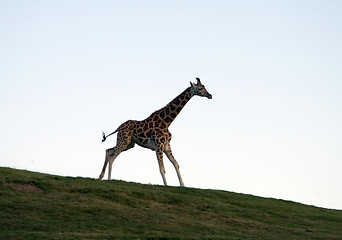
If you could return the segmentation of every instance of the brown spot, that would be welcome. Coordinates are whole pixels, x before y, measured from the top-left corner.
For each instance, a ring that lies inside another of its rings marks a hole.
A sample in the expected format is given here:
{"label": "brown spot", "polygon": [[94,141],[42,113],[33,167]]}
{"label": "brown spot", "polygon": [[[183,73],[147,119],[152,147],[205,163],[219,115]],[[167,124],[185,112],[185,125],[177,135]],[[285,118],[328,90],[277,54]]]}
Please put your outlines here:
{"label": "brown spot", "polygon": [[170,115],[173,119],[174,117],[175,119],[176,115],[175,113],[171,113]]}
{"label": "brown spot", "polygon": [[170,117],[166,117],[165,120],[166,124],[167,123],[171,122],[172,119]]}
{"label": "brown spot", "polygon": [[164,118],[165,116],[165,114],[163,110],[160,115],[161,118]]}
{"label": "brown spot", "polygon": [[137,137],[142,138],[146,138],[146,137],[145,133],[141,133],[137,135],[139,136]]}

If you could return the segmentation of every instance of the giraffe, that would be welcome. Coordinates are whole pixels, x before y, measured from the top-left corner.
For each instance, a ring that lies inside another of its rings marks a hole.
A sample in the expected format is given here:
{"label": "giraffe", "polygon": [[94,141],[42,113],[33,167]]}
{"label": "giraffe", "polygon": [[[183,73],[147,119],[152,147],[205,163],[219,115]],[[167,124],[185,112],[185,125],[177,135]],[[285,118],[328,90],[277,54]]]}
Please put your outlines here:
{"label": "giraffe", "polygon": [[174,157],[170,146],[171,134],[168,129],[170,125],[190,99],[196,95],[210,99],[212,99],[212,95],[208,93],[208,92],[202,84],[199,78],[196,78],[197,84],[190,82],[190,86],[163,108],[154,112],[147,118],[141,121],[129,120],[120,125],[116,130],[108,135],[106,136],[103,132],[103,137],[102,142],[104,142],[108,136],[117,133],[117,143],[115,147],[106,150],[105,162],[102,170],[99,179],[103,178],[107,164],[109,164],[108,169],[108,180],[111,179],[112,166],[115,159],[121,152],[126,151],[132,148],[137,144],[142,147],[151,149],[151,150],[156,152],[158,162],[160,171],[164,184],[164,185],[168,185],[165,176],[165,170],[163,162],[163,154],[164,152],[173,165],[176,171],[179,180],[180,186],[184,186],[184,184],[179,169],[179,165]]}

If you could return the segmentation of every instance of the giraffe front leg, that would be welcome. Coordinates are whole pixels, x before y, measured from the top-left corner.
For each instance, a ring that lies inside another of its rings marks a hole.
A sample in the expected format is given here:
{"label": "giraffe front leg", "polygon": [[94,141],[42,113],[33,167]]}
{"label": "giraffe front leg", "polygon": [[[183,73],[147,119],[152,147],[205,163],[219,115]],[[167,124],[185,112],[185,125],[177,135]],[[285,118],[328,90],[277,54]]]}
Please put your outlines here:
{"label": "giraffe front leg", "polygon": [[174,157],[172,153],[172,152],[169,142],[165,147],[164,151],[166,155],[171,162],[174,166],[177,173],[180,184],[180,186],[184,187],[184,185],[179,169],[179,165],[175,158]]}
{"label": "giraffe front leg", "polygon": [[163,162],[163,153],[162,149],[158,149],[156,152],[157,157],[160,171],[161,174],[163,179],[164,185],[167,186],[167,183],[165,175],[165,170]]}

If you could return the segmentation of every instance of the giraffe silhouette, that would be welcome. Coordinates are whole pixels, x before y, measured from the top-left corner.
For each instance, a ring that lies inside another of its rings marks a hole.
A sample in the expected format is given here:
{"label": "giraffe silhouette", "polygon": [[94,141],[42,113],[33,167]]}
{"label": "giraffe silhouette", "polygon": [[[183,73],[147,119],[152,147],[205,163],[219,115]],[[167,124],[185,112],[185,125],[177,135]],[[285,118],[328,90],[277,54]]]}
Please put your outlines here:
{"label": "giraffe silhouette", "polygon": [[174,157],[170,146],[171,134],[168,129],[168,128],[189,100],[196,95],[210,99],[212,99],[212,95],[208,93],[208,92],[202,84],[199,78],[197,78],[197,84],[190,82],[190,86],[163,108],[154,112],[147,118],[141,121],[129,120],[120,125],[115,131],[106,136],[103,132],[103,143],[109,135],[117,133],[117,143],[115,147],[106,150],[106,155],[104,165],[100,175],[99,179],[103,178],[107,164],[109,163],[108,172],[108,180],[111,180],[111,172],[113,163],[116,157],[122,152],[134,147],[135,143],[144,148],[148,148],[156,152],[160,171],[165,186],[167,184],[165,176],[165,170],[163,162],[163,154],[164,152],[174,166],[181,186],[185,186],[184,185],[179,169],[179,165]]}

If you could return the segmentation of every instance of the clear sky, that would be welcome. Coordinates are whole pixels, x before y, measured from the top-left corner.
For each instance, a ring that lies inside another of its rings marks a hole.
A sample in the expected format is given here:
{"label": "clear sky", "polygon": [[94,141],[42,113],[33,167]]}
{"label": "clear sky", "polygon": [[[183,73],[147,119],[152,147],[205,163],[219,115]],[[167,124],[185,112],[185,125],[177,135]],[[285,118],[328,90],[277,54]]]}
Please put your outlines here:
{"label": "clear sky", "polygon": [[[254,1],[180,1],[61,1],[32,1],[0,0],[0,166],[22,169],[66,176],[98,177],[102,168],[106,149],[115,146],[116,136],[111,137],[101,145],[101,131],[111,132],[128,119],[142,120],[168,103],[199,77],[213,96],[213,100],[197,97],[192,98],[171,126],[173,152],[179,163],[185,186],[218,189],[294,201],[329,208],[342,209],[342,1]],[[114,163],[112,178],[154,184],[162,184],[155,153],[137,146],[119,156]],[[166,177],[170,185],[179,186],[174,168],[165,156]]]}

